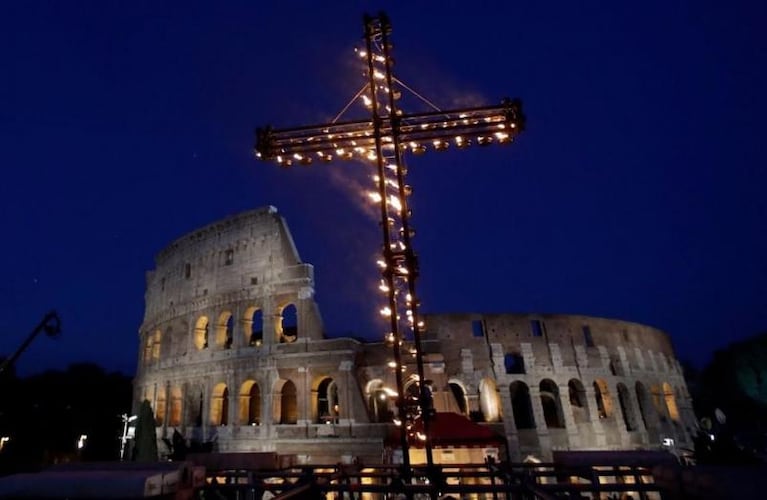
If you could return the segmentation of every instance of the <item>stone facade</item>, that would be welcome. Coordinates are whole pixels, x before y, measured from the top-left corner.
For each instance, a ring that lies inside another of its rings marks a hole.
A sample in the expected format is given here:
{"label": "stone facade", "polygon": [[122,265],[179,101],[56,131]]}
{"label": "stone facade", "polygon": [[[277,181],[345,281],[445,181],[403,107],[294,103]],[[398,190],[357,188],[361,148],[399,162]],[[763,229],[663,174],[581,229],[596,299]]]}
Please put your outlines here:
{"label": "stone facade", "polygon": [[[359,458],[373,463],[391,456],[384,445],[392,427],[394,375],[388,365],[389,349],[381,342],[364,342],[349,338],[325,338],[318,308],[314,300],[313,267],[302,263],[284,220],[272,206],[227,218],[178,239],[156,257],[156,269],[147,273],[146,312],[139,333],[141,345],[134,389],[134,405],[147,398],[155,410],[159,437],[168,437],[176,429],[189,439],[212,441],[218,451],[270,451],[297,455],[300,460],[333,463]],[[665,333],[650,327],[629,322],[570,315],[506,314],[426,315],[427,333],[424,340],[426,376],[431,382],[436,410],[461,413],[494,429],[508,440],[507,453],[515,460],[531,455],[547,459],[553,450],[659,448],[662,438],[672,438],[681,446],[691,445],[690,434],[696,422],[682,372]]]}

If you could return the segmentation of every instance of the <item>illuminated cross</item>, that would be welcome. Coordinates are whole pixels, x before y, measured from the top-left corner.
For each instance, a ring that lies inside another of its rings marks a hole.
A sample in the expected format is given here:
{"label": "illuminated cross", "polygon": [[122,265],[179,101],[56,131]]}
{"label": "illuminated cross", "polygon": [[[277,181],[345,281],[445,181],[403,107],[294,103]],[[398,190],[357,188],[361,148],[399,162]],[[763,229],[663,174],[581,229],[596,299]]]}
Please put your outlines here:
{"label": "illuminated cross", "polygon": [[358,121],[337,122],[279,130],[269,127],[257,130],[256,156],[264,160],[274,160],[285,167],[294,164],[308,165],[316,161],[329,163],[337,159],[355,159],[374,164],[377,172],[372,176],[377,189],[369,194],[371,199],[379,204],[383,241],[383,255],[378,262],[381,272],[380,288],[389,300],[380,312],[388,321],[387,343],[392,346],[397,393],[397,401],[404,471],[410,471],[408,439],[415,423],[409,407],[403,384],[403,352],[406,343],[412,338],[415,356],[419,391],[418,400],[423,434],[415,438],[422,440],[426,450],[427,465],[431,468],[433,464],[429,417],[433,411],[431,393],[425,381],[422,339],[425,328],[418,311],[419,303],[416,293],[416,279],[418,275],[418,261],[411,242],[414,234],[408,200],[412,190],[405,182],[407,171],[404,160],[406,151],[418,156],[430,149],[441,151],[454,147],[461,149],[472,145],[509,144],[524,127],[525,120],[519,100],[504,99],[500,105],[452,110],[438,110],[414,114],[405,114],[396,106],[402,90],[409,88],[392,75],[391,25],[387,16],[382,13],[375,17],[365,16],[365,49],[356,51],[366,62],[367,83],[355,97],[362,99],[371,112],[370,118]]}

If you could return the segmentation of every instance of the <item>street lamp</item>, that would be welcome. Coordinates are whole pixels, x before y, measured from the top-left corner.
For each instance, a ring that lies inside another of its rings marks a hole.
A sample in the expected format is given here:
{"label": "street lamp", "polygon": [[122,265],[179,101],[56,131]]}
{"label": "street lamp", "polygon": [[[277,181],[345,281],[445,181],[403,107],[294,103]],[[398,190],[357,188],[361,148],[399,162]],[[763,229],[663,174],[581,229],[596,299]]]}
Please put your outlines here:
{"label": "street lamp", "polygon": [[129,433],[129,423],[135,421],[138,417],[134,415],[129,416],[126,412],[120,416],[124,424],[122,436],[120,439],[121,440],[120,455],[120,460],[124,462],[124,455],[126,442],[130,438]]}

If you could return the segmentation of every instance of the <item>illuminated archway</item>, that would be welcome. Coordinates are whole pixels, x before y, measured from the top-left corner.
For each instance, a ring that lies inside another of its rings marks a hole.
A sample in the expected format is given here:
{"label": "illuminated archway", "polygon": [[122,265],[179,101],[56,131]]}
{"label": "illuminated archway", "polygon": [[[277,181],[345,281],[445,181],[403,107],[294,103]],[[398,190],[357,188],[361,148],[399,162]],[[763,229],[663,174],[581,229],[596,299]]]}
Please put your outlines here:
{"label": "illuminated archway", "polygon": [[219,316],[216,328],[216,346],[222,348],[230,348],[233,341],[233,335],[234,321],[232,313],[229,311],[224,311]]}
{"label": "illuminated archway", "polygon": [[245,337],[245,342],[247,345],[257,347],[262,345],[263,341],[263,311],[259,308],[255,306],[251,306],[246,309],[243,319],[243,330]]}
{"label": "illuminated archway", "polygon": [[229,391],[225,383],[219,383],[214,387],[211,400],[211,408],[210,421],[213,426],[224,426],[228,424]]}
{"label": "illuminated archway", "polygon": [[679,421],[679,413],[673,388],[666,381],[662,385],[663,394],[666,407],[670,418],[674,421]]}
{"label": "illuminated archway", "polygon": [[338,396],[338,387],[334,380],[329,377],[325,377],[319,384],[317,388],[317,414],[316,419],[317,423],[337,423],[340,412]]}
{"label": "illuminated archway", "polygon": [[292,381],[288,380],[282,386],[280,393],[280,411],[279,424],[296,424],[298,417],[297,394],[296,386]]}
{"label": "illuminated archway", "polygon": [[280,314],[275,325],[276,334],[280,343],[292,343],[297,339],[298,329],[298,320],[297,309],[295,305],[291,303],[286,305],[280,310]]}
{"label": "illuminated archway", "polygon": [[239,407],[239,421],[241,425],[260,425],[261,421],[261,394],[259,385],[253,380],[247,380],[241,385]]}
{"label": "illuminated archway", "polygon": [[194,335],[194,345],[198,350],[202,350],[208,347],[209,337],[209,321],[207,316],[200,316],[195,324]]}
{"label": "illuminated archway", "polygon": [[182,403],[183,401],[181,387],[173,387],[171,390],[170,399],[170,403],[169,426],[180,426],[182,421]]}
{"label": "illuminated archway", "polygon": [[479,387],[480,409],[485,422],[496,422],[501,420],[501,407],[496,385],[493,379],[486,377],[481,380]]}
{"label": "illuminated archway", "polygon": [[165,419],[166,405],[166,391],[164,387],[159,387],[156,392],[155,413],[155,421],[157,426],[163,425]]}
{"label": "illuminated archway", "polygon": [[397,393],[391,389],[386,388],[382,380],[378,379],[369,381],[366,387],[366,393],[368,405],[368,409],[372,422],[382,423],[391,422],[394,414],[389,400]]}
{"label": "illuminated archway", "polygon": [[596,379],[593,384],[595,395],[595,400],[597,407],[598,416],[601,419],[611,418],[613,414],[613,404],[607,383],[602,379]]}

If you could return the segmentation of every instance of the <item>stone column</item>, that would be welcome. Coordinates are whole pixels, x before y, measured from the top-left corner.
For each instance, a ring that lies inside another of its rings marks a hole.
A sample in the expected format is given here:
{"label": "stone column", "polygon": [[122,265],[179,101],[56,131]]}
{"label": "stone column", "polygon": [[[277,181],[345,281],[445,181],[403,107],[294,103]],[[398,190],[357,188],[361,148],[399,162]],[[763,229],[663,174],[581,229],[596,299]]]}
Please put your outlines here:
{"label": "stone column", "polygon": [[339,414],[339,424],[349,424],[351,430],[356,420],[351,395],[352,385],[351,371],[353,367],[353,362],[349,360],[344,360],[339,365],[338,369],[343,378],[343,385],[338,385],[338,394],[340,411]]}
{"label": "stone column", "polygon": [[531,404],[536,425],[536,427],[540,448],[545,457],[549,457],[551,452],[551,437],[545,419],[539,386],[535,385],[529,387],[529,393],[531,400]]}

